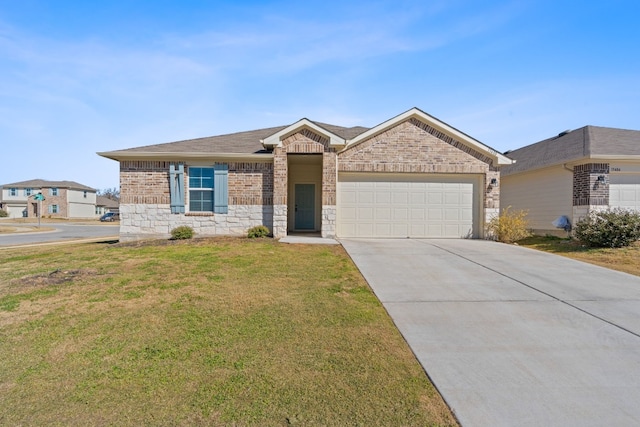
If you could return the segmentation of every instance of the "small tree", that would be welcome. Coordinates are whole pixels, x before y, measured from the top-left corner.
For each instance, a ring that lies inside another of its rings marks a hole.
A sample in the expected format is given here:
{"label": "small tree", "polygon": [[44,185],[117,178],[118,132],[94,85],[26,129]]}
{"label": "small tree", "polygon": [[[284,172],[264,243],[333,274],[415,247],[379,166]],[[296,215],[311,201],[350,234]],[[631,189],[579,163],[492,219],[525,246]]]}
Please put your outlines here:
{"label": "small tree", "polygon": [[532,234],[529,228],[529,224],[526,218],[528,211],[518,210],[511,211],[511,206],[510,206],[502,210],[502,214],[491,219],[487,225],[488,237],[504,243],[512,243],[530,236]]}
{"label": "small tree", "polygon": [[9,216],[8,212],[6,210],[0,209],[0,218],[7,217]]}
{"label": "small tree", "polygon": [[640,239],[640,213],[623,209],[616,208],[609,210],[597,212],[592,212],[586,217],[581,219],[575,226],[575,235],[578,240],[590,247],[605,247],[616,248],[627,246]]}
{"label": "small tree", "polygon": [[108,188],[96,191],[98,196],[103,196],[107,198],[112,200],[119,201],[120,197],[120,193],[119,189],[114,187],[115,188]]}

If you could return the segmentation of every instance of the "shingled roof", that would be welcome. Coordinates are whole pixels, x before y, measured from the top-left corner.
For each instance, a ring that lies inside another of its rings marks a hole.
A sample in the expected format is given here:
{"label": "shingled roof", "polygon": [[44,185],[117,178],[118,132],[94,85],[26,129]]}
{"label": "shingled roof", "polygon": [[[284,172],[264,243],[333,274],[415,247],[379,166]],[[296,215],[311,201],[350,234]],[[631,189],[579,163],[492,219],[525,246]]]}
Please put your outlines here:
{"label": "shingled roof", "polygon": [[503,175],[509,175],[559,164],[588,159],[622,158],[632,156],[640,156],[640,131],[592,126],[586,126],[575,130],[561,133],[554,137],[505,153],[517,162],[513,164],[505,166],[500,170]]}
{"label": "shingled roof", "polygon": [[[111,159],[121,154],[125,155],[144,154],[185,154],[189,153],[210,154],[236,154],[240,155],[253,154],[262,154],[267,153],[260,141],[286,128],[287,126],[275,127],[215,136],[144,146],[103,153],[98,153]],[[314,122],[320,127],[345,139],[350,139],[369,129],[362,127],[353,127],[349,128],[322,123]]]}
{"label": "shingled roof", "polygon": [[30,180],[12,183],[4,184],[0,187],[30,188],[59,188],[72,189],[85,191],[91,191],[95,192],[95,189],[73,181],[53,181],[41,179],[34,179]]}

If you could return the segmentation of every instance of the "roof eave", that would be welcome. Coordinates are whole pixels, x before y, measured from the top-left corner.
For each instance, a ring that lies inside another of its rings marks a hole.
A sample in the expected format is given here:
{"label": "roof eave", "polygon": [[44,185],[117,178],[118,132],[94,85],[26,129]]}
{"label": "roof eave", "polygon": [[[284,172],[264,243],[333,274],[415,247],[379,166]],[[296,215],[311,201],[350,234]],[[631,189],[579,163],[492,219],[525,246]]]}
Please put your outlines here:
{"label": "roof eave", "polygon": [[506,175],[514,175],[522,173],[527,173],[548,168],[557,167],[573,168],[575,166],[591,162],[596,162],[600,161],[607,162],[613,161],[628,162],[640,162],[640,155],[590,155],[588,156],[583,156],[566,160],[561,160],[539,165],[526,169],[510,172],[512,171],[506,171]]}
{"label": "roof eave", "polygon": [[205,159],[246,160],[273,160],[273,153],[216,153],[194,152],[139,152],[113,151],[111,152],[98,152],[97,154],[103,157],[118,161],[127,160],[191,160]]}

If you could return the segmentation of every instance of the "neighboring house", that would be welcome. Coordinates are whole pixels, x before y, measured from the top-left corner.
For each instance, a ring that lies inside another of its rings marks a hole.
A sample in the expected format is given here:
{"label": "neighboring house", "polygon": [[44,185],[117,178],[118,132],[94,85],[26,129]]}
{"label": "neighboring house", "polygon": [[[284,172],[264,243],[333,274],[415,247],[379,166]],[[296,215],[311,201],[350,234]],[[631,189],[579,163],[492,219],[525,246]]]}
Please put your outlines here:
{"label": "neighboring house", "polygon": [[505,153],[517,163],[502,168],[501,203],[502,208],[511,206],[515,209],[527,210],[530,224],[534,231],[539,234],[559,232],[552,224],[559,216],[567,216],[573,224],[592,211],[613,208],[626,208],[640,211],[640,131],[590,126],[571,131],[565,131],[554,137]]}
{"label": "neighboring house", "polygon": [[100,217],[106,213],[111,212],[119,212],[119,202],[104,196],[97,196],[96,201],[96,205],[95,214]]}
{"label": "neighboring house", "polygon": [[71,181],[50,181],[39,179],[6,184],[1,187],[0,208],[7,211],[10,218],[29,217],[37,218],[39,202],[33,197],[41,193],[45,199],[41,202],[42,217],[61,218],[95,218],[96,200],[96,190],[87,186]]}
{"label": "neighboring house", "polygon": [[120,162],[120,240],[170,236],[170,230],[181,225],[191,226],[199,235],[244,234],[252,226],[265,225],[279,238],[295,232],[314,232],[326,237],[441,237],[452,238],[483,237],[485,220],[496,213],[499,207],[499,167],[511,163],[510,159],[469,136],[415,108],[370,129],[359,127],[346,128],[301,119],[293,125],[100,153],[100,155]]}

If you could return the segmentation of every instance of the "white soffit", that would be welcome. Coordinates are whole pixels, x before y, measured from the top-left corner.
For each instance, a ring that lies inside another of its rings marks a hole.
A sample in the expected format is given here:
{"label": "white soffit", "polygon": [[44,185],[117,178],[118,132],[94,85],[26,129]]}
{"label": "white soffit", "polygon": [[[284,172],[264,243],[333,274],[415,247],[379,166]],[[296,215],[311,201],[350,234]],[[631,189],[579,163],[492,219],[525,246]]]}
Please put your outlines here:
{"label": "white soffit", "polygon": [[305,118],[262,140],[261,143],[265,146],[275,147],[281,145],[282,141],[289,136],[306,128],[316,133],[329,139],[329,145],[334,146],[343,146],[346,144],[346,140],[340,137],[317,125],[309,120]]}

